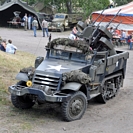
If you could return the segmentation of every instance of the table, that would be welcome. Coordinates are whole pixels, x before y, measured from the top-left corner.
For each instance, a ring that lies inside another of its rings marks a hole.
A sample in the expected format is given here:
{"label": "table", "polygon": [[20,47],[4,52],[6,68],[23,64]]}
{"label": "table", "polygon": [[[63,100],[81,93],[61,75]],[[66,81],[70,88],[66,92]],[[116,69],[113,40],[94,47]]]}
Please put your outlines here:
{"label": "table", "polygon": [[121,46],[122,45],[120,39],[120,37],[118,36],[113,36],[112,40],[114,45],[119,46]]}
{"label": "table", "polygon": [[19,27],[21,24],[21,22],[8,21],[7,22],[9,25],[9,27],[14,26],[18,28],[19,28]]}

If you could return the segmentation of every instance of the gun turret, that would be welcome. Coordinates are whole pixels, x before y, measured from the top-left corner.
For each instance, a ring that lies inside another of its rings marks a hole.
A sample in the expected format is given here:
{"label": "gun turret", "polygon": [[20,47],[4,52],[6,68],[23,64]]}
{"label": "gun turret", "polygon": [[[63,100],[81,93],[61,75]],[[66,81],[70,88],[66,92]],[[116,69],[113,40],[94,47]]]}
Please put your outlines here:
{"label": "gun turret", "polygon": [[[111,23],[121,10],[121,8],[111,20],[105,27],[103,26],[97,27],[95,31],[94,29],[94,32],[92,34],[92,38],[90,39],[93,39],[92,43],[94,44],[97,43],[98,39],[99,37],[100,39],[101,34],[105,34],[103,35],[106,36],[108,38],[112,39],[112,34],[108,31],[107,27],[108,29],[108,27]],[[94,35],[96,34],[97,31],[97,35],[95,37]],[[94,40],[93,37],[94,37],[96,38]]]}
{"label": "gun turret", "polygon": [[[85,22],[79,21],[77,24],[78,31],[80,31],[80,32],[77,33],[77,37],[81,38],[85,38],[85,39],[89,38],[92,34],[94,30],[94,25],[95,23],[101,15],[102,15],[106,8],[103,10],[102,11],[92,24],[90,24],[86,27],[84,23]],[[104,15],[104,17],[100,22],[98,25],[100,25],[101,21],[102,22],[105,17]],[[82,33],[81,31],[82,30]]]}

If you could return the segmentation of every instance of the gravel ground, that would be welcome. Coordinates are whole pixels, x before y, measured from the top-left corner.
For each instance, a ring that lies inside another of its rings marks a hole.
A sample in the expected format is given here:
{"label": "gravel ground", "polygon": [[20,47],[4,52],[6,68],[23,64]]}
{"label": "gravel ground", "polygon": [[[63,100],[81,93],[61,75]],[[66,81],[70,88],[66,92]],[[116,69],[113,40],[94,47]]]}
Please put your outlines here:
{"label": "gravel ground", "polygon": [[[44,107],[40,106],[40,107],[36,106],[29,110],[25,111],[16,109],[11,105],[0,108],[0,132],[5,133],[63,133],[61,132],[70,133],[133,133],[133,83],[132,85],[133,77],[133,72],[132,68],[133,64],[133,50],[128,50],[128,46],[123,46],[115,49],[125,50],[129,52],[130,57],[128,60],[127,65],[126,78],[124,81],[124,86],[120,90],[117,96],[109,101],[105,104],[99,104],[93,101],[93,100],[89,102],[88,107],[82,119],[76,121],[70,122],[66,122],[62,121],[61,117],[59,107],[50,107],[46,106]],[[37,31],[37,37],[33,37],[33,31],[25,31],[22,29],[0,28],[0,35],[2,38],[11,39],[14,45],[18,46],[18,50],[25,51],[29,52],[37,56],[45,56],[45,52],[44,48],[48,41],[48,38],[44,38],[41,31]],[[52,39],[59,37],[68,37],[71,31],[66,31],[62,33],[58,32],[51,32],[52,35]]]}

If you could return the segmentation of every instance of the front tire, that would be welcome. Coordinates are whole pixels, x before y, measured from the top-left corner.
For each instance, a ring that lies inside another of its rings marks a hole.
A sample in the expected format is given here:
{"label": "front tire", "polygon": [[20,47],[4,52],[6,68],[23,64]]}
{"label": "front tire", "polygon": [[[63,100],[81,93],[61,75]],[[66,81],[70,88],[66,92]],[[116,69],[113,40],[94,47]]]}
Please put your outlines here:
{"label": "front tire", "polygon": [[35,103],[27,96],[17,96],[13,94],[11,94],[11,99],[12,103],[16,108],[27,109],[31,108]]}
{"label": "front tire", "polygon": [[65,28],[63,25],[60,29],[60,32],[64,32]]}
{"label": "front tire", "polygon": [[73,94],[72,94],[71,98],[67,101],[62,103],[62,116],[65,121],[72,121],[76,120],[81,119],[81,118],[85,112],[87,107],[87,99],[84,93],[79,91],[77,92],[76,92]]}
{"label": "front tire", "polygon": [[[35,103],[31,100],[33,99],[31,99],[26,95],[22,96],[18,96],[13,94],[11,94],[11,101],[12,103],[16,108],[27,109],[31,108]],[[18,85],[27,87],[26,86],[26,82],[24,81],[20,81],[16,84]]]}

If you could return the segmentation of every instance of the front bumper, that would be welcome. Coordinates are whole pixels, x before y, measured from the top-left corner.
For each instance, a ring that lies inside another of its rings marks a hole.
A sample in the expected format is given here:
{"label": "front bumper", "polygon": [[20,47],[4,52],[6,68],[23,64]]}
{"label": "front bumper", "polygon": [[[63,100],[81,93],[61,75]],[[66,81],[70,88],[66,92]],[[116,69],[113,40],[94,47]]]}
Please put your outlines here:
{"label": "front bumper", "polygon": [[51,30],[60,30],[61,29],[61,25],[57,26],[49,26],[48,29]]}
{"label": "front bumper", "polygon": [[38,100],[50,102],[62,102],[66,101],[70,99],[71,95],[62,93],[57,93],[52,95],[48,95],[42,90],[41,90],[34,88],[24,87],[20,86],[22,87],[15,85],[13,85],[8,88],[8,89],[10,93],[18,96],[22,96],[26,94],[36,95],[38,98]]}

